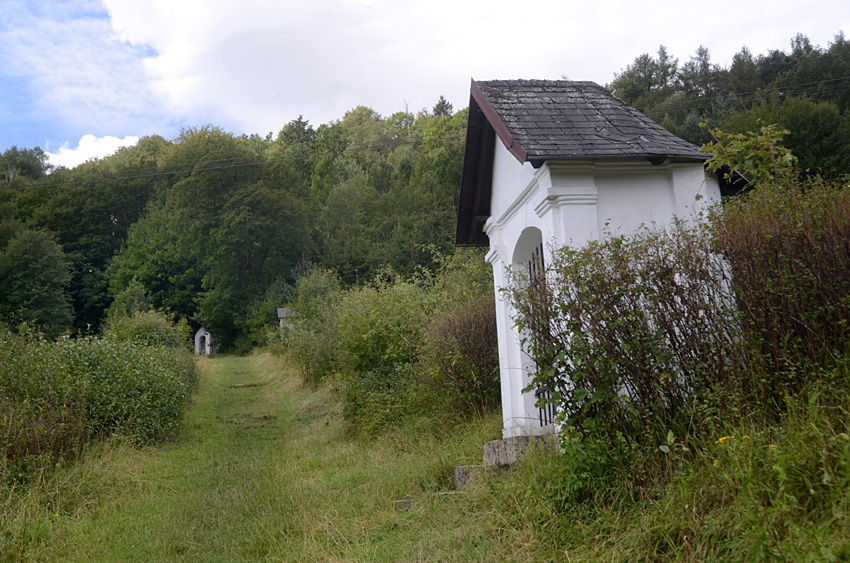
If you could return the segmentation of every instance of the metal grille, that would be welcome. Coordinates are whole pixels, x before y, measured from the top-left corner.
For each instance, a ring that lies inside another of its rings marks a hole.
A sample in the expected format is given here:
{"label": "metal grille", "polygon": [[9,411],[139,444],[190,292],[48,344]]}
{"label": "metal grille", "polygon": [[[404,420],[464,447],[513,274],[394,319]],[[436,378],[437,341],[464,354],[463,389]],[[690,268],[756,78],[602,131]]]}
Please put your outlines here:
{"label": "metal grille", "polygon": [[536,400],[544,399],[548,401],[538,408],[539,422],[541,427],[554,423],[555,407],[549,400],[551,399],[551,394],[547,389],[539,388],[534,392]]}
{"label": "metal grille", "polygon": [[[531,284],[541,284],[545,283],[545,267],[543,249],[543,243],[541,242],[532,253],[528,263],[529,280]],[[548,402],[538,407],[539,423],[541,427],[554,423],[554,405],[547,401],[552,398],[549,390],[541,387],[535,390],[534,394],[536,401],[544,399]],[[540,365],[535,363],[535,370],[539,373]],[[544,318],[545,311],[540,311],[540,318]]]}

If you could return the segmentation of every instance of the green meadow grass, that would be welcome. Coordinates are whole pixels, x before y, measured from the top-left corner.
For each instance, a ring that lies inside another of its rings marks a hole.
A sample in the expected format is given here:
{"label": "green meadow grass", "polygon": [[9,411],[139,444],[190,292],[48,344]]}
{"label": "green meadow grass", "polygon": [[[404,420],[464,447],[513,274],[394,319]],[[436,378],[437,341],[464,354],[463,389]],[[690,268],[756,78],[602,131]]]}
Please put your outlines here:
{"label": "green meadow grass", "polygon": [[[292,370],[271,355],[257,354],[246,358],[222,357],[201,360],[200,388],[178,438],[163,446],[141,448],[116,441],[98,443],[77,463],[33,482],[27,491],[5,490],[2,502],[0,558],[5,561],[600,561],[630,562],[759,561],[850,561],[850,440],[847,436],[847,402],[812,394],[797,399],[787,418],[772,426],[729,427],[718,439],[682,462],[679,472],[645,491],[627,486],[628,480],[613,483],[604,498],[571,507],[562,503],[560,481],[565,465],[561,457],[534,450],[523,463],[475,482],[465,494],[445,500],[436,493],[451,489],[454,466],[480,463],[482,444],[500,434],[500,420],[497,414],[453,427],[418,419],[368,442],[352,437],[329,387],[304,387]],[[392,501],[405,498],[420,499],[406,512],[395,512]]]}
{"label": "green meadow grass", "polygon": [[[370,443],[352,439],[329,390],[304,387],[286,367],[267,354],[245,358],[223,357],[203,361],[199,391],[179,437],[168,445],[137,450],[120,444],[103,445],[74,468],[29,493],[28,514],[17,523],[27,530],[18,534],[16,549],[6,549],[7,558],[18,554],[21,560],[66,561],[471,561],[525,560],[524,547],[533,539],[524,533],[519,543],[503,530],[504,522],[471,499],[440,500],[437,493],[451,488],[454,466],[480,462],[482,444],[499,432],[499,419],[492,417],[436,434],[417,435],[412,429],[396,432]],[[409,512],[396,512],[391,501],[411,497],[421,499]],[[57,498],[73,497],[70,506],[46,507],[50,489]]]}

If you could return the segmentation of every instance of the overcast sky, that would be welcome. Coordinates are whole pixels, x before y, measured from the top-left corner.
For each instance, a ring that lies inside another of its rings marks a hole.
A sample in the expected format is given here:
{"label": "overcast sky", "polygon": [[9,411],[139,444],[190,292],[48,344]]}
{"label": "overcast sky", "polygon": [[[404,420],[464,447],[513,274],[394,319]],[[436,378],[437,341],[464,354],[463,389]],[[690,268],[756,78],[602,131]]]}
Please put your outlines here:
{"label": "overcast sky", "polygon": [[726,67],[744,44],[755,54],[778,48],[787,51],[791,37],[802,32],[815,44],[826,47],[840,30],[850,31],[849,0],[718,0],[691,3],[675,0],[0,0],[0,152],[14,145],[47,150],[52,164],[71,166],[90,157],[111,154],[119,145],[153,133],[172,138],[184,127],[218,124],[230,132],[266,135],[301,115],[315,126],[338,118],[357,105],[367,105],[386,117],[407,105],[413,111],[432,107],[442,94],[458,109],[468,105],[470,79],[567,78],[605,83],[643,52],[655,53],[661,43],[683,64],[701,44],[709,48],[713,61]]}

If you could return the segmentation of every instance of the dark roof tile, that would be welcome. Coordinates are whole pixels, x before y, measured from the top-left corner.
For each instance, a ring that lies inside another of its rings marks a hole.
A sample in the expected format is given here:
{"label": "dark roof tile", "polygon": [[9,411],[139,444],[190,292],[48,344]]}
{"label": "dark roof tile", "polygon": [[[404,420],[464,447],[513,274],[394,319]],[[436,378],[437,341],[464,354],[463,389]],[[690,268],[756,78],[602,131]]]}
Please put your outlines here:
{"label": "dark roof tile", "polygon": [[476,83],[509,134],[527,153],[527,160],[540,160],[589,157],[630,157],[665,156],[676,159],[703,161],[708,157],[695,146],[675,136],[636,110],[624,104],[597,84],[590,82],[533,80],[495,80]]}

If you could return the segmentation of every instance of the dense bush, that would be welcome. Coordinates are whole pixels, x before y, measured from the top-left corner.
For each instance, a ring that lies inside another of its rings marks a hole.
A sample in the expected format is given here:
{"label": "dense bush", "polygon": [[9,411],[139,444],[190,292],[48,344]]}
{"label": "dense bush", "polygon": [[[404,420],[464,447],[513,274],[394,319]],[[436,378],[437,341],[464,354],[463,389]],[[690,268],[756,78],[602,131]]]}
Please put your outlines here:
{"label": "dense bush", "polygon": [[95,433],[119,433],[128,435],[141,443],[155,443],[171,437],[178,428],[196,383],[195,363],[187,351],[174,347],[153,347],[113,342],[108,340],[67,341],[70,353],[80,349],[84,358],[83,365],[91,371],[77,370],[77,377],[87,376],[84,397],[89,423]]}
{"label": "dense bush", "polygon": [[752,180],[755,189],[728,202],[714,218],[715,246],[730,263],[735,294],[744,319],[743,327],[749,344],[758,351],[757,361],[751,365],[753,375],[742,387],[749,401],[777,416],[786,395],[798,393],[808,381],[801,373],[823,366],[829,368],[850,352],[850,248],[850,192],[847,188],[848,178],[827,183],[819,177],[801,178],[796,159],[780,142],[788,132],[770,124],[748,134],[731,135],[713,131],[715,141],[704,148],[713,152],[707,168],[730,175],[732,169]]}
{"label": "dense bush", "polygon": [[500,388],[495,303],[492,295],[486,295],[468,303],[462,303],[439,313],[434,317],[428,329],[424,346],[423,368],[426,372],[435,395],[450,397],[454,407],[466,411],[482,413],[498,404],[500,397]]}
{"label": "dense bush", "polygon": [[298,280],[289,306],[297,315],[281,328],[283,344],[286,352],[298,368],[305,382],[316,384],[334,372],[338,341],[336,334],[337,328],[336,317],[337,303],[341,296],[342,290],[340,279],[333,271],[320,268],[313,268]]}
{"label": "dense bush", "polygon": [[179,425],[196,383],[196,369],[189,352],[176,346],[142,346],[132,343],[91,337],[72,339],[66,338],[53,342],[27,330],[15,335],[4,329],[0,334],[0,446],[7,461],[17,467],[29,466],[76,453],[90,438],[118,433],[144,444],[159,442],[173,435]]}
{"label": "dense bush", "polygon": [[148,293],[143,286],[137,279],[133,278],[129,282],[122,290],[117,293],[106,311],[106,323],[111,319],[122,316],[126,317],[130,317],[139,312],[147,312],[155,309]]}
{"label": "dense bush", "polygon": [[343,399],[343,413],[360,433],[372,435],[411,416],[464,416],[492,407],[499,399],[492,275],[481,253],[476,251],[459,251],[451,256],[435,255],[434,273],[424,270],[408,278],[385,271],[363,286],[342,289],[338,276],[328,270],[314,269],[298,281],[290,306],[298,315],[289,328],[284,329],[284,348],[300,369],[305,381],[313,383],[332,377]]}
{"label": "dense bush", "polygon": [[142,312],[136,312],[131,315],[115,315],[107,320],[103,334],[106,339],[116,342],[136,344],[142,346],[159,346],[169,348],[190,349],[191,329],[185,320],[174,323],[167,314],[152,310]]}
{"label": "dense bush", "polygon": [[717,219],[717,245],[731,265],[735,289],[750,339],[760,343],[767,369],[777,373],[770,394],[775,398],[784,393],[796,393],[804,381],[789,378],[790,368],[802,362],[818,364],[846,354],[850,340],[850,195],[848,187],[815,180],[801,186],[763,187],[728,203]]}
{"label": "dense bush", "polygon": [[738,321],[723,261],[712,252],[704,229],[675,224],[667,232],[647,229],[629,237],[613,237],[578,250],[565,247],[554,251],[544,278],[531,279],[516,272],[510,297],[518,313],[517,324],[527,338],[527,350],[540,367],[535,384],[549,391],[566,427],[604,440],[612,452],[625,436],[628,443],[660,443],[671,429],[684,435],[694,421],[690,407],[693,398],[703,396],[712,387],[741,375],[745,357]]}
{"label": "dense bush", "polygon": [[414,402],[408,395],[415,392],[413,381],[413,371],[418,362],[420,349],[433,309],[433,301],[427,298],[427,289],[421,284],[392,277],[381,277],[372,284],[349,290],[339,302],[338,328],[339,350],[336,366],[345,405],[344,414],[357,426],[369,433],[406,415]]}
{"label": "dense bush", "polygon": [[398,278],[380,278],[371,284],[349,290],[339,302],[338,333],[340,349],[338,367],[342,372],[363,373],[390,365],[400,365],[416,363],[420,345],[433,310],[433,302],[426,298],[426,288],[420,284]]}

